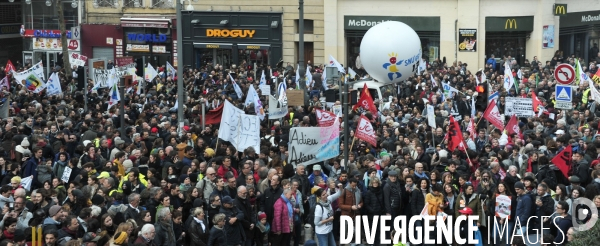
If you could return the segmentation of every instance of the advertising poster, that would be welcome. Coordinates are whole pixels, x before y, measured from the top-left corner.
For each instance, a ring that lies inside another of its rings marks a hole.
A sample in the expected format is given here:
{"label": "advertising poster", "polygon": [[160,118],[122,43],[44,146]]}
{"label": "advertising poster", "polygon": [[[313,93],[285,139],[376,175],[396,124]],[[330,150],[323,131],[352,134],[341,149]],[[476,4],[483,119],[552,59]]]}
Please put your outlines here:
{"label": "advertising poster", "polygon": [[543,48],[554,48],[554,25],[544,25],[543,28]]}
{"label": "advertising poster", "polygon": [[477,47],[476,48],[477,34],[477,29],[459,29],[458,40],[458,50],[462,52],[475,52]]}

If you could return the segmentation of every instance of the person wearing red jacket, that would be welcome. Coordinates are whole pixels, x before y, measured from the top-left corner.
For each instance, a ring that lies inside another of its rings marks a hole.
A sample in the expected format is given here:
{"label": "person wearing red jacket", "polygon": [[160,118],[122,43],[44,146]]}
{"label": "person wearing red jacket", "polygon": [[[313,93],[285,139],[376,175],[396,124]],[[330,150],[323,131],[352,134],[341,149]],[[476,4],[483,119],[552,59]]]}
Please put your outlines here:
{"label": "person wearing red jacket", "polygon": [[231,157],[229,156],[225,156],[223,159],[222,163],[218,169],[217,174],[219,177],[223,178],[224,181],[227,182],[226,175],[227,172],[232,172],[235,178],[236,178],[237,180],[238,176],[237,170],[231,167]]}

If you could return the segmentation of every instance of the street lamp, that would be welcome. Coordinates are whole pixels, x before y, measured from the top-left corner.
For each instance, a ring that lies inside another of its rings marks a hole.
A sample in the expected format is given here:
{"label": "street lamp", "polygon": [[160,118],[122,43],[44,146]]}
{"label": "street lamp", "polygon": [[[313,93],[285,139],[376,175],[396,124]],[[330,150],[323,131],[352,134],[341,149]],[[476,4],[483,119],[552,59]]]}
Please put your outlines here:
{"label": "street lamp", "polygon": [[74,0],[71,4],[72,9],[73,8],[77,8],[78,7],[78,3]]}
{"label": "street lamp", "polygon": [[49,7],[53,4],[52,3],[50,0],[46,0],[45,4],[47,4],[45,5]]}

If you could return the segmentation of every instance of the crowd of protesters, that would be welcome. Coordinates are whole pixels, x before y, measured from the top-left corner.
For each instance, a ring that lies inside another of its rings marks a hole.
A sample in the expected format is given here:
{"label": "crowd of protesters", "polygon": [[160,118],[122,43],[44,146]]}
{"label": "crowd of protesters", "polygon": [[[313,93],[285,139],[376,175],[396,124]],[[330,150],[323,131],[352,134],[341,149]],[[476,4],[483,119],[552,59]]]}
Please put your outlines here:
{"label": "crowd of protesters", "polygon": [[[510,57],[487,61],[482,70],[457,61],[451,64],[438,60],[427,64],[427,70],[398,85],[390,100],[374,100],[379,114],[365,113],[377,133],[377,147],[357,139],[346,162],[340,157],[312,165],[287,165],[289,128],[318,126],[315,108],[331,109],[319,100],[319,93],[327,89],[322,82],[323,66],[312,66],[311,99],[308,106],[290,107],[288,115],[280,119],[261,121],[261,148],[238,150],[229,143],[218,138],[219,123],[201,127],[202,104],[209,110],[216,109],[226,100],[254,115],[254,106],[245,107],[243,98],[238,97],[229,78],[231,73],[245,95],[249,87],[258,85],[256,74],[266,73],[268,82],[276,92],[273,77],[286,82],[289,90],[297,88],[294,68],[290,63],[255,68],[245,62],[229,68],[209,63],[197,69],[186,68],[182,76],[170,76],[164,66],[158,68],[159,76],[151,81],[131,84],[132,90],[121,96],[125,121],[122,126],[118,105],[107,110],[108,88],[93,90],[95,81],[89,80],[87,97],[76,79],[57,66],[64,94],[59,96],[31,93],[13,79],[3,92],[1,103],[8,103],[8,115],[0,121],[0,190],[1,226],[0,245],[31,245],[33,228],[41,228],[43,245],[167,245],[317,245],[339,245],[340,216],[368,215],[419,216],[425,208],[430,215],[441,211],[453,216],[469,215],[478,216],[479,237],[486,239],[492,223],[508,224],[509,232],[490,236],[497,240],[510,238],[517,219],[524,228],[515,233],[529,233],[566,246],[576,236],[572,228],[573,202],[588,197],[600,210],[599,112],[595,111],[587,83],[582,82],[574,93],[574,110],[555,110],[553,68],[560,63],[574,64],[576,57],[564,57],[559,53],[544,64],[535,58],[520,65]],[[530,97],[535,93],[547,111],[538,116],[518,119],[522,135],[507,134],[481,120],[482,110],[475,113],[476,137],[467,131],[475,88],[482,72],[486,75],[492,93],[499,90],[498,109],[503,114],[505,97]],[[448,151],[446,134],[450,114],[458,118],[467,150]],[[550,161],[569,144],[573,150],[568,178]],[[506,220],[495,216],[495,195],[509,195],[512,199],[511,216]],[[524,70],[517,89],[502,87],[505,61],[514,73]],[[179,129],[176,109],[177,79],[183,80],[187,97],[177,102],[184,108],[185,124]],[[583,70],[591,76],[596,73],[600,57],[590,61],[580,60]],[[444,100],[440,82],[448,83],[462,92]],[[425,111],[428,104],[435,106],[435,128],[428,126]],[[530,216],[564,216],[555,227],[552,219],[527,221]],[[354,136],[359,113],[350,111],[350,137]],[[28,67],[16,63],[17,72]],[[22,186],[23,179],[30,179],[30,185]],[[268,99],[262,98],[268,113]],[[0,79],[7,75],[1,67]],[[541,233],[540,226],[550,229]],[[518,238],[513,244],[522,245]],[[494,245],[484,240],[484,245]]]}

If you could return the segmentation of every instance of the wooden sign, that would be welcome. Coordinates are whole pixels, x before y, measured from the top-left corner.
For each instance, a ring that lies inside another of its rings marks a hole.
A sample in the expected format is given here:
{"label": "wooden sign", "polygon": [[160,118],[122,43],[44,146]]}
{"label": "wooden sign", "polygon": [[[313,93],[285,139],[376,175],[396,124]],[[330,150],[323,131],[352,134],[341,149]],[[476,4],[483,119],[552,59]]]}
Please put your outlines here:
{"label": "wooden sign", "polygon": [[287,90],[286,92],[288,105],[293,106],[303,106],[304,104],[304,91],[300,90]]}

